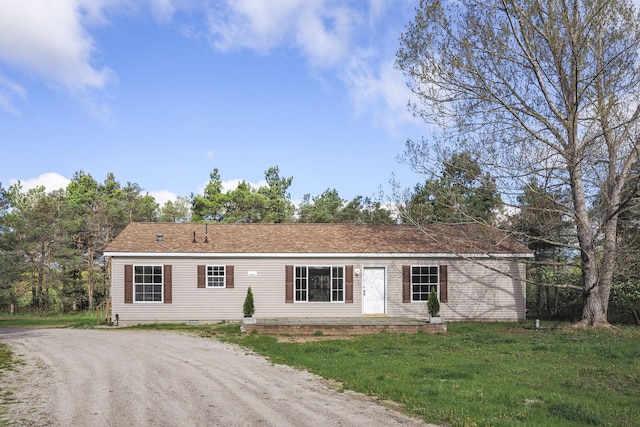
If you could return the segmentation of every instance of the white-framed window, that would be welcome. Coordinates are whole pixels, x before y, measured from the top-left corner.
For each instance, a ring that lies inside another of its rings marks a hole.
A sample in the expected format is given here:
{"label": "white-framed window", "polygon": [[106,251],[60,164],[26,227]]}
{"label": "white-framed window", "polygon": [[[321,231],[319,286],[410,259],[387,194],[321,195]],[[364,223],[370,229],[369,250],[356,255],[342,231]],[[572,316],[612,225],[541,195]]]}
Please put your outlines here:
{"label": "white-framed window", "polygon": [[219,265],[206,265],[206,288],[225,288],[225,266]]}
{"label": "white-framed window", "polygon": [[429,295],[432,292],[438,292],[439,276],[439,270],[438,266],[411,266],[411,289],[412,301],[428,301]]}
{"label": "white-framed window", "polygon": [[163,302],[163,267],[160,265],[134,265],[134,279],[133,283],[134,291],[134,302]]}
{"label": "white-framed window", "polygon": [[295,302],[344,302],[344,266],[295,266]]}

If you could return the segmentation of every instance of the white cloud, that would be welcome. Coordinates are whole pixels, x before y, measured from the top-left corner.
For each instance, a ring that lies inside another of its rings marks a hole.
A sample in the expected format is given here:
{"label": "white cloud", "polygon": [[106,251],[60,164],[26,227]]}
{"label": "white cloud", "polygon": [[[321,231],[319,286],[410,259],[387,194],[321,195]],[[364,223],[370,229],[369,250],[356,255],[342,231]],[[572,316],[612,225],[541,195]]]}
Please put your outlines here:
{"label": "white cloud", "polygon": [[19,111],[14,104],[14,99],[19,98],[23,100],[27,98],[27,91],[21,86],[0,73],[0,108],[12,114],[19,115]]}
{"label": "white cloud", "polygon": [[151,10],[152,14],[157,21],[162,22],[170,22],[176,10],[176,6],[174,5],[174,1],[170,0],[149,0]]}
{"label": "white cloud", "polygon": [[0,61],[38,76],[54,86],[63,88],[86,105],[95,109],[95,103],[92,99],[91,91],[104,89],[109,84],[115,81],[115,74],[107,67],[96,66],[93,61],[97,47],[86,29],[86,25],[103,25],[106,21],[103,11],[106,6],[118,2],[118,0],[40,0],[20,1],[0,0]]}
{"label": "white cloud", "polygon": [[70,182],[70,180],[59,174],[54,172],[47,172],[35,178],[23,180],[14,179],[10,180],[10,185],[20,182],[22,186],[22,190],[26,192],[31,189],[43,186],[47,192],[51,192],[57,190],[66,188]]}
{"label": "white cloud", "polygon": [[343,78],[349,88],[358,114],[370,114],[377,124],[391,131],[401,125],[413,123],[421,123],[408,110],[407,104],[412,95],[406,84],[405,79],[401,72],[393,68],[393,58],[389,58],[386,62],[379,62],[375,70],[373,64],[362,58],[353,58],[349,65],[344,70]]}
{"label": "white cloud", "polygon": [[256,2],[241,0],[237,1],[227,1],[225,6],[209,10],[208,15],[208,20],[210,35],[210,42],[215,49],[226,51],[241,48],[248,48],[264,53],[283,42],[284,38],[290,30],[290,24],[294,19],[299,4],[298,0],[271,2]]}
{"label": "white cloud", "polygon": [[168,201],[172,201],[172,202],[176,200],[178,196],[175,194],[167,190],[162,190],[158,191],[149,191],[149,195],[151,195],[155,200],[157,204],[161,207]]}
{"label": "white cloud", "polygon": [[[208,10],[210,42],[213,48],[222,51],[229,51],[237,49],[251,49],[263,54],[282,46],[289,46],[297,49],[314,69],[334,71],[344,81],[358,115],[370,115],[376,125],[392,131],[399,125],[417,122],[407,110],[407,103],[411,95],[400,72],[392,68],[398,38],[402,28],[386,28],[386,14],[393,5],[384,0],[376,0],[369,3],[356,2],[351,3],[328,0],[286,0],[275,2],[264,2],[248,0],[227,0],[222,7]],[[376,38],[368,36],[376,33]]]}
{"label": "white cloud", "polygon": [[314,66],[323,67],[332,66],[340,62],[348,52],[352,32],[356,27],[355,22],[359,21],[360,12],[356,8],[336,7],[332,1],[284,0],[274,2],[245,0],[228,0],[224,6],[210,9],[208,15],[210,44],[217,50],[224,51],[247,48],[264,54],[277,47],[285,45],[297,48]]}
{"label": "white cloud", "polygon": [[[358,114],[370,114],[383,127],[390,127],[411,117],[405,110],[408,93],[400,75],[392,69],[391,64],[400,28],[386,28],[386,16],[393,5],[386,0],[374,0],[368,3],[331,0],[280,0],[276,1],[230,0],[196,3],[186,0],[149,0],[139,3],[132,3],[125,0],[30,0],[20,1],[0,0],[0,62],[37,76],[53,86],[65,89],[94,116],[107,121],[110,115],[109,107],[100,101],[100,94],[117,81],[116,72],[96,61],[100,49],[90,34],[93,27],[108,25],[107,13],[131,11],[135,14],[145,7],[159,23],[171,23],[178,12],[186,12],[190,23],[183,25],[181,31],[199,37],[206,37],[213,48],[223,52],[247,48],[263,55],[276,48],[289,47],[297,50],[313,69],[337,73],[347,86]],[[20,85],[0,76],[0,108],[13,114],[20,114],[15,101],[27,98]],[[205,14],[207,28],[199,29],[193,18],[198,12]],[[381,29],[390,31],[384,41],[380,39]]]}
{"label": "white cloud", "polygon": [[359,15],[356,10],[343,7],[332,8],[320,8],[316,9],[308,8],[304,9],[300,15],[296,29],[296,40],[301,49],[314,66],[324,67],[339,64],[348,54],[351,41],[351,33],[355,28]]}

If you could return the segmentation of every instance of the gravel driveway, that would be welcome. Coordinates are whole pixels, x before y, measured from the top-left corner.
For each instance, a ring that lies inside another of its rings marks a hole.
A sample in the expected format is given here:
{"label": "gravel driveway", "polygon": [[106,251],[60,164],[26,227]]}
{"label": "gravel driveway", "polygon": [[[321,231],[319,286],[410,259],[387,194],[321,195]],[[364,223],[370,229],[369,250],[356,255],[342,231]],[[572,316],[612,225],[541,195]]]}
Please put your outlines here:
{"label": "gravel driveway", "polygon": [[0,329],[0,340],[9,344],[17,356],[26,363],[13,372],[5,372],[2,379],[4,392],[11,391],[19,402],[6,405],[8,420],[18,425],[57,426],[375,426],[426,426],[420,422],[356,393],[335,391],[323,380],[312,374],[269,362],[236,346],[176,332],[160,331],[52,329]]}

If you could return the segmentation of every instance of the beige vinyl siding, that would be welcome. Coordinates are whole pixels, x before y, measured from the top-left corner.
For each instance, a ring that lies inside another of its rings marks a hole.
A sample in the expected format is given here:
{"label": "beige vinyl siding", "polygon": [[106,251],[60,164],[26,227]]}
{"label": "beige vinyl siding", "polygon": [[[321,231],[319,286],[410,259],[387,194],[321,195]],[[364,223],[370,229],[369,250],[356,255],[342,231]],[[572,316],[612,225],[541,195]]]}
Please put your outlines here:
{"label": "beige vinyl siding", "polygon": [[[156,322],[183,322],[188,321],[211,322],[222,320],[240,320],[243,316],[242,307],[248,287],[252,288],[256,310],[254,316],[263,318],[286,317],[356,317],[361,315],[361,286],[360,277],[354,275],[354,303],[334,302],[296,303],[285,303],[285,265],[317,265],[340,266],[353,265],[354,260],[334,259],[273,259],[257,258],[253,259],[211,258],[127,258],[113,257],[112,262],[112,300],[113,314],[118,314],[121,324]],[[146,303],[124,304],[124,268],[125,264],[142,265],[172,265],[172,304]],[[234,288],[197,288],[197,269],[197,265],[234,265]]]}
{"label": "beige vinyl siding", "polygon": [[[479,259],[474,262],[460,259],[438,260],[422,260],[412,259],[405,263],[395,262],[387,269],[388,283],[402,283],[402,265],[448,265],[448,302],[441,304],[440,315],[448,321],[478,320],[485,321],[517,321],[525,319],[525,265],[507,260],[497,260]],[[427,317],[428,313],[425,302],[402,303],[402,286],[389,286],[388,309],[388,316]],[[506,273],[502,274],[494,270]]]}
{"label": "beige vinyl siding", "polygon": [[[483,265],[498,269],[506,269],[516,277],[524,278],[525,270],[523,265],[504,260],[483,260],[478,263],[457,259],[411,258],[312,258],[258,257],[254,258],[182,257],[171,258],[141,257],[124,257],[114,256],[112,260],[112,286],[111,291],[113,314],[118,313],[121,325],[154,322],[214,322],[222,320],[237,321],[242,318],[242,307],[248,286],[252,288],[256,310],[254,316],[258,318],[297,317],[360,317],[362,313],[362,271],[364,267],[386,267],[386,315],[425,318],[427,314],[426,303],[402,303],[402,265],[448,265],[448,303],[441,304],[441,314],[447,321],[464,320],[523,320],[525,315],[524,282],[495,272]],[[325,266],[342,266],[353,265],[355,273],[353,277],[353,303],[335,302],[285,303],[285,265],[304,266],[312,265]],[[172,303],[124,303],[124,268],[125,264],[140,265],[172,265]],[[197,265],[234,265],[234,288],[197,288],[197,269]]]}

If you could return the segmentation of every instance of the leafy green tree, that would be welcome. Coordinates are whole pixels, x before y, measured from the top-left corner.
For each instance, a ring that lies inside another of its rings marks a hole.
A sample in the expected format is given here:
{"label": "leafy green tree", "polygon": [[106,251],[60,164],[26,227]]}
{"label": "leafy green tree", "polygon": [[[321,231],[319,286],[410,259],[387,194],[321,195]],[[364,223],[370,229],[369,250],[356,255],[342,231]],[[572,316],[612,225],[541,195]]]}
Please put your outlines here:
{"label": "leafy green tree", "polygon": [[610,311],[613,310],[612,316],[617,320],[628,321],[630,312],[635,322],[640,326],[640,162],[636,162],[632,169],[629,180],[623,189],[622,196],[625,208],[621,210],[619,215],[618,232],[619,245],[617,254],[614,279],[610,304]]}
{"label": "leafy green tree", "polygon": [[339,222],[340,212],[345,201],[341,199],[336,189],[326,189],[321,195],[311,198],[310,194],[304,194],[302,203],[299,208],[299,222],[306,223],[332,223]]}
{"label": "leafy green tree", "polygon": [[258,188],[258,193],[264,197],[264,211],[262,217],[262,222],[271,223],[277,223],[290,222],[292,219],[294,207],[290,200],[290,195],[288,191],[293,181],[293,177],[284,178],[280,176],[279,168],[276,166],[268,169],[265,173],[265,179],[268,186],[262,186]]}
{"label": "leafy green tree", "polygon": [[224,222],[241,223],[256,223],[263,222],[263,217],[265,210],[266,198],[255,189],[251,185],[245,181],[241,181],[235,189],[227,193],[226,215],[223,220]]}
{"label": "leafy green tree", "polygon": [[310,194],[305,194],[303,200],[298,209],[298,222],[305,223],[342,223],[365,224],[391,224],[396,222],[390,210],[384,207],[380,201],[375,201],[368,197],[357,196],[348,202],[340,197],[336,189],[327,189],[320,195],[312,198]]}
{"label": "leafy green tree", "polygon": [[482,171],[478,161],[468,152],[464,151],[459,153],[453,153],[443,161],[441,177],[427,179],[424,184],[416,185],[405,208],[403,218],[404,222],[420,224],[441,222],[448,223],[473,222],[495,223],[497,213],[502,205],[502,201],[495,182],[489,173]]}
{"label": "leafy green tree", "polygon": [[163,222],[171,222],[178,223],[189,222],[191,217],[190,206],[190,200],[183,196],[178,196],[175,201],[169,200],[161,207],[159,220]]}
{"label": "leafy green tree", "polygon": [[62,224],[64,229],[73,239],[75,256],[67,255],[63,267],[65,274],[65,305],[82,309],[85,305],[84,300],[86,295],[86,307],[93,308],[96,289],[101,297],[107,294],[108,286],[104,263],[100,261],[105,247],[112,240],[132,221],[157,221],[157,204],[154,198],[142,190],[138,184],[129,182],[123,188],[110,172],[102,183],[97,182],[91,175],[77,170],[66,189],[66,209],[62,217],[66,219]]}
{"label": "leafy green tree", "polygon": [[10,206],[6,191],[0,182],[0,310],[5,309],[11,309],[16,307],[18,303],[15,290],[15,285],[19,282],[24,265],[20,256],[16,248],[16,238],[15,234],[7,220]]}
{"label": "leafy green tree", "polygon": [[342,223],[365,224],[391,224],[395,223],[390,210],[383,207],[381,202],[372,200],[370,197],[356,196],[349,202],[343,205],[337,215],[335,222]]}
{"label": "leafy green tree", "polygon": [[[581,290],[579,280],[573,272],[579,265],[575,259],[575,251],[567,251],[567,247],[572,239],[572,224],[564,214],[562,206],[566,203],[567,195],[558,193],[534,179],[523,188],[522,194],[518,195],[518,210],[511,218],[511,230],[534,251],[535,261],[529,269],[529,276],[531,281],[536,283],[535,290],[536,294],[535,299],[529,297],[527,301],[535,302],[532,312],[539,318],[542,314],[549,318],[557,317],[564,296],[570,296],[574,294],[576,289]],[[562,288],[573,290],[562,290]]]}
{"label": "leafy green tree", "polygon": [[204,195],[191,195],[192,221],[196,222],[208,220],[212,220],[229,223],[239,222],[244,223],[253,223],[260,222],[265,223],[286,222],[291,220],[294,209],[288,191],[292,181],[292,177],[286,178],[280,177],[279,167],[275,166],[265,171],[266,186],[255,188],[245,181],[241,181],[235,189],[223,193],[220,173],[216,167],[210,175],[210,179],[204,190]]}
{"label": "leafy green tree", "polygon": [[362,223],[369,224],[396,224],[397,220],[394,213],[379,200],[374,200],[369,197],[365,197],[363,200],[360,218]]}
{"label": "leafy green tree", "polygon": [[635,280],[617,281],[613,284],[610,304],[618,315],[617,318],[622,321],[627,321],[629,316],[632,316],[636,324],[640,326],[640,281],[633,279]]}
{"label": "leafy green tree", "polygon": [[343,205],[340,209],[334,222],[345,223],[363,223],[364,198],[361,196],[356,196],[355,198],[348,202]]}
{"label": "leafy green tree", "polygon": [[5,217],[5,226],[10,228],[14,234],[15,248],[20,257],[26,260],[26,268],[31,289],[31,295],[30,304],[33,309],[44,311],[50,308],[51,299],[56,293],[56,287],[60,282],[57,268],[56,255],[60,246],[64,244],[64,236],[60,235],[58,225],[58,214],[64,202],[61,192],[46,193],[44,187],[39,187],[23,192],[21,184],[17,183],[9,187],[7,195],[12,210]]}
{"label": "leafy green tree", "polygon": [[[562,212],[572,220],[580,257],[584,300],[582,318],[577,326],[608,327],[607,310],[618,247],[617,235],[619,214],[625,207],[622,191],[638,158],[640,132],[640,15],[630,0],[525,1],[511,0],[491,1],[463,0],[452,2],[421,0],[414,19],[402,36],[396,64],[406,74],[419,101],[413,107],[416,114],[439,127],[443,141],[456,141],[480,154],[479,162],[498,172],[503,192],[516,190],[531,179],[549,177],[552,185],[570,196]],[[433,141],[427,141],[419,153],[428,153]],[[597,213],[592,210],[598,197],[602,200]]]}
{"label": "leafy green tree", "polygon": [[[76,171],[66,189],[66,197],[67,201],[64,226],[67,233],[72,237],[75,254],[66,258],[63,267],[66,273],[65,278],[63,308],[70,305],[79,309],[86,295],[89,308],[93,306],[94,270],[95,255],[102,223],[101,218],[103,212],[99,195],[99,184],[91,175],[81,171]],[[82,288],[86,285],[86,291]]]}
{"label": "leafy green tree", "polygon": [[228,202],[228,198],[222,191],[222,183],[218,168],[214,168],[210,175],[210,179],[205,187],[203,195],[191,195],[191,199],[192,221],[197,222],[201,222],[207,220],[220,220],[226,216],[226,207]]}

